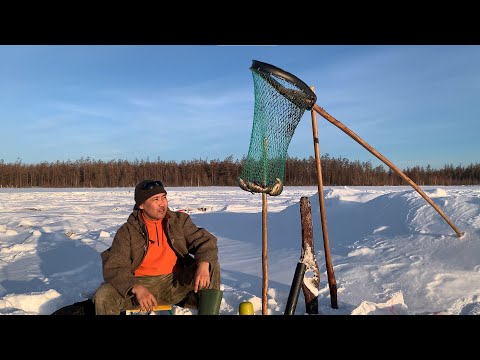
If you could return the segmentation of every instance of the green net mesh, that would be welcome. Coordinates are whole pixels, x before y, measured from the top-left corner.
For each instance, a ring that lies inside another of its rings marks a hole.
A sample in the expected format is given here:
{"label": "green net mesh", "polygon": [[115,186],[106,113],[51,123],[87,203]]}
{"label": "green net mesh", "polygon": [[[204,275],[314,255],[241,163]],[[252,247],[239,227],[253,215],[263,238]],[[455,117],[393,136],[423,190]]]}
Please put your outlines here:
{"label": "green net mesh", "polygon": [[252,67],[255,96],[254,117],[249,149],[247,157],[239,179],[239,186],[244,190],[252,192],[266,193],[272,196],[280,195],[283,190],[285,163],[288,147],[297,126],[306,109],[311,109],[315,102],[297,86],[279,76],[261,71]]}

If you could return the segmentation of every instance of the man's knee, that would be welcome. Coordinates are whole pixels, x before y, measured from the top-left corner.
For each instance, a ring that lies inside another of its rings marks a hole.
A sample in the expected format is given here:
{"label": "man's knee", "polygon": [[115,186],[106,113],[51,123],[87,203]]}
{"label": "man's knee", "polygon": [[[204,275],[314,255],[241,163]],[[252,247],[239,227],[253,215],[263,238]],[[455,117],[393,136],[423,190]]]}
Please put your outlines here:
{"label": "man's knee", "polygon": [[114,296],[115,296],[114,291],[118,293],[115,288],[111,285],[107,283],[103,283],[97,290],[94,295],[93,300],[95,302],[102,302]]}
{"label": "man's knee", "polygon": [[210,263],[210,284],[209,288],[220,290],[220,266],[218,261],[213,261],[215,262]]}
{"label": "man's knee", "polygon": [[94,296],[93,301],[95,305],[95,311],[97,315],[112,315],[119,314],[122,301],[120,293],[111,285],[105,283],[100,286],[97,290]]}
{"label": "man's knee", "polygon": [[[174,287],[181,286],[190,287],[193,291],[194,283],[194,278],[197,267],[197,263],[192,263],[174,277]],[[209,267],[210,279],[210,283],[209,288],[220,289],[220,266],[218,261],[211,262]]]}

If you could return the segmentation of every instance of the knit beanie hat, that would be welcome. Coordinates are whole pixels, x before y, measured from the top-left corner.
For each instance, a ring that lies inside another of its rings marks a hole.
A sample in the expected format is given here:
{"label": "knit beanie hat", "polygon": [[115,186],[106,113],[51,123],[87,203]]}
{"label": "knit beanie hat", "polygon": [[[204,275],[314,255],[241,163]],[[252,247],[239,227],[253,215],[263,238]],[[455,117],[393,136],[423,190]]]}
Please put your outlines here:
{"label": "knit beanie hat", "polygon": [[144,180],[135,186],[135,192],[134,196],[135,204],[136,209],[149,198],[157,194],[163,193],[167,194],[166,190],[165,190],[162,182],[158,180]]}

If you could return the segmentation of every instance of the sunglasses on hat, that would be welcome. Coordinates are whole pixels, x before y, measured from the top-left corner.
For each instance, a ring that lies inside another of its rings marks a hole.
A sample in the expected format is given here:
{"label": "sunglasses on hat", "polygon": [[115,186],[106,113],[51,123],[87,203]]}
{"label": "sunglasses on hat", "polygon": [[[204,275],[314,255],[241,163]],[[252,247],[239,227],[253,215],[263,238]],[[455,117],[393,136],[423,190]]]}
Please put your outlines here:
{"label": "sunglasses on hat", "polygon": [[147,183],[142,186],[142,190],[148,190],[152,189],[156,187],[163,187],[163,186],[162,182],[157,180],[158,181],[152,181]]}

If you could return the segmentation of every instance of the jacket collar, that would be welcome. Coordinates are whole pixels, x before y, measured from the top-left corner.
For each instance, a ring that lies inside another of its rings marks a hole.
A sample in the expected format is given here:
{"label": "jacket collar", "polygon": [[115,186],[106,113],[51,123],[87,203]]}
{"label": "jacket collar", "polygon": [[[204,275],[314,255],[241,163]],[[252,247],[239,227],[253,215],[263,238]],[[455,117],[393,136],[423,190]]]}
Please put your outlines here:
{"label": "jacket collar", "polygon": [[[134,206],[134,209],[130,215],[127,221],[133,225],[139,224],[143,224],[144,226],[144,222],[143,219],[141,215],[141,209],[135,208]],[[168,221],[173,215],[173,211],[169,208],[167,208],[167,212],[165,218]]]}

